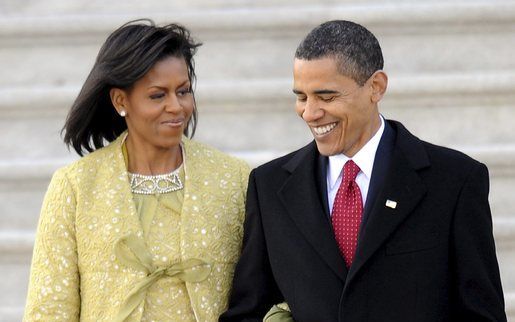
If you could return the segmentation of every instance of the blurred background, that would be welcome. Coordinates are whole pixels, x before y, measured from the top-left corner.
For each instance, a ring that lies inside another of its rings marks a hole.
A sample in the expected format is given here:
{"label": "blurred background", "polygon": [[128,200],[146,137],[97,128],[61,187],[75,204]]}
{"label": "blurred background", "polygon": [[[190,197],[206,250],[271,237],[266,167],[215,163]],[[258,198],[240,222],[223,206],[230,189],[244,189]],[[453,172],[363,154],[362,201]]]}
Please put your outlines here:
{"label": "blurred background", "polygon": [[43,196],[53,171],[78,157],[64,147],[59,134],[70,106],[92,66],[98,50],[108,34],[125,22],[137,18],[149,17],[158,23],[179,22],[189,28],[196,39],[204,43],[196,57],[198,107],[200,116],[196,139],[244,159],[254,166],[303,146],[311,140],[311,134],[294,112],[294,96],[291,91],[293,55],[297,45],[309,30],[320,23],[331,19],[347,19],[363,24],[377,36],[383,48],[386,72],[389,76],[389,89],[379,108],[385,117],[402,121],[416,136],[434,143],[458,149],[487,164],[490,170],[491,184],[490,199],[494,223],[494,230],[508,314],[515,322],[515,0],[438,0],[428,1],[406,0],[324,0],[316,1],[300,0],[264,1],[210,0],[169,1],[161,0],[132,1],[122,0],[0,0],[0,290],[0,321],[20,321],[25,300],[34,235]]}

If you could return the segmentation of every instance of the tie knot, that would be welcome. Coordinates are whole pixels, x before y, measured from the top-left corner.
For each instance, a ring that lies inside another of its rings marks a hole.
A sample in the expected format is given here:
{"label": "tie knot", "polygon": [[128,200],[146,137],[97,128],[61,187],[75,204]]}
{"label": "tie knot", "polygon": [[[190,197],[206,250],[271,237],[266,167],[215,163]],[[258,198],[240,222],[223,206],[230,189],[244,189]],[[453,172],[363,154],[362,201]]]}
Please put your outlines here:
{"label": "tie knot", "polygon": [[350,160],[348,160],[345,164],[343,169],[344,171],[343,180],[347,182],[351,181],[355,181],[356,177],[360,170],[360,168],[356,165],[354,161]]}

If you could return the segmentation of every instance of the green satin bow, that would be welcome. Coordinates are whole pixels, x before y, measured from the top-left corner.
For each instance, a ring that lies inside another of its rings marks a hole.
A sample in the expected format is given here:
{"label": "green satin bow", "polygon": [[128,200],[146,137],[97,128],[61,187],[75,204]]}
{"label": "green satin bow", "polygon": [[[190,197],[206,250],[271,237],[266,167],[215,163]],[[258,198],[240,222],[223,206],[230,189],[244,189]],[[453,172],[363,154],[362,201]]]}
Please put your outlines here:
{"label": "green satin bow", "polygon": [[207,263],[199,259],[192,258],[172,265],[168,267],[158,267],[154,266],[151,255],[147,249],[143,240],[131,234],[122,238],[115,244],[114,251],[117,258],[120,262],[126,266],[136,270],[145,272],[147,276],[136,284],[128,294],[120,309],[114,321],[119,322],[123,322],[140,304],[145,298],[147,289],[160,278],[164,276],[172,277],[184,282],[200,282],[206,279],[209,275],[211,271],[211,266]]}
{"label": "green satin bow", "polygon": [[291,314],[290,309],[287,303],[285,302],[284,302],[279,304],[272,306],[272,308],[268,311],[263,320],[263,322],[294,322],[293,318]]}

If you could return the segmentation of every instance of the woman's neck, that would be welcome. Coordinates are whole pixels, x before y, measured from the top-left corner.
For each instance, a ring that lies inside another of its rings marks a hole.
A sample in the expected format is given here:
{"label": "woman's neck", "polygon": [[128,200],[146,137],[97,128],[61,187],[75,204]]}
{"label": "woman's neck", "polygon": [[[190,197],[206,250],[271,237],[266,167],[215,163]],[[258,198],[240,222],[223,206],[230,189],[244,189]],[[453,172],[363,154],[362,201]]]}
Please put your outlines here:
{"label": "woman's neck", "polygon": [[180,145],[178,144],[174,146],[163,148],[152,146],[146,142],[135,142],[129,134],[125,142],[128,156],[128,172],[146,175],[155,175],[168,173],[179,167],[182,163],[182,154]]}

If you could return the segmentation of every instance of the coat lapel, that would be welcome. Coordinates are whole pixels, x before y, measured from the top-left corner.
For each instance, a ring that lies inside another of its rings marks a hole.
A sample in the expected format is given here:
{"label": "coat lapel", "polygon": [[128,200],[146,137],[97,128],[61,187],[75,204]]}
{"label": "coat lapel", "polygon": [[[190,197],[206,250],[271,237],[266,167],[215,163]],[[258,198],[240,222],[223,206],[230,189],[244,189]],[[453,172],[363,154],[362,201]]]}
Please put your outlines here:
{"label": "coat lapel", "polygon": [[299,230],[326,263],[335,273],[340,278],[345,281],[347,272],[344,261],[339,252],[330,223],[327,218],[324,211],[324,207],[317,190],[318,186],[316,178],[317,156],[316,144],[312,143],[300,151],[283,167],[292,174],[285,183],[278,193],[280,199]]}
{"label": "coat lapel", "polygon": [[[347,282],[351,281],[356,274],[395,230],[409,215],[426,193],[426,188],[419,176],[417,171],[430,165],[427,156],[419,140],[408,132],[400,123],[390,123],[397,128],[397,137],[390,165],[385,177],[384,186],[377,195],[371,206],[368,220],[361,234],[354,262],[350,270]],[[395,207],[385,205],[388,200],[396,202]]]}
{"label": "coat lapel", "polygon": [[106,178],[106,190],[104,194],[111,200],[107,202],[111,205],[113,212],[109,217],[119,218],[120,221],[123,222],[122,228],[116,235],[123,236],[132,233],[139,235],[143,235],[143,230],[139,216],[137,212],[130,185],[126,163],[123,153],[122,146],[128,133],[124,132],[114,141],[108,146],[103,149],[103,155],[104,161],[97,164],[110,164],[111,166],[98,167],[98,177]]}

